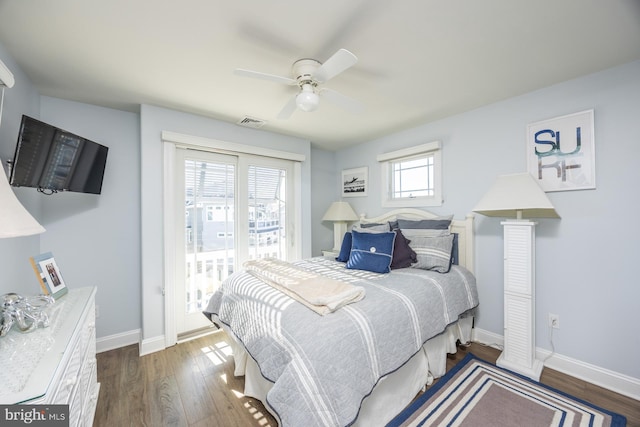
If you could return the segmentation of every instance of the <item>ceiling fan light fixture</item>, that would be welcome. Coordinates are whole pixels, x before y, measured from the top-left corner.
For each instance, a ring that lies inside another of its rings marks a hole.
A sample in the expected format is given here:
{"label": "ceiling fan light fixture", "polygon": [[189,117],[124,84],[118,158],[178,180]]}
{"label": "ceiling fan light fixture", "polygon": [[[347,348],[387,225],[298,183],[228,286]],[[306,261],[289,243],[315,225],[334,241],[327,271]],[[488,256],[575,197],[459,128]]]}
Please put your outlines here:
{"label": "ceiling fan light fixture", "polygon": [[302,90],[296,97],[296,104],[299,109],[305,112],[310,112],[314,111],[318,108],[319,104],[319,96],[313,90],[312,85],[306,84],[302,86]]}

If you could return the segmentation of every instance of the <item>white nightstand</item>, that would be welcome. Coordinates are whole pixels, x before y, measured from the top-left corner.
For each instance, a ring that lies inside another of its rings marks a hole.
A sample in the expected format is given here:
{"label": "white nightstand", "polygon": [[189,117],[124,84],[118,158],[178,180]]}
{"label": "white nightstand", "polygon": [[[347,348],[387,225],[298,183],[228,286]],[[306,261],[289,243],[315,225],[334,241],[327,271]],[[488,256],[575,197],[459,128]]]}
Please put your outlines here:
{"label": "white nightstand", "polygon": [[322,252],[323,256],[328,258],[335,259],[337,256],[338,258],[339,253],[338,251],[330,250],[322,250]]}

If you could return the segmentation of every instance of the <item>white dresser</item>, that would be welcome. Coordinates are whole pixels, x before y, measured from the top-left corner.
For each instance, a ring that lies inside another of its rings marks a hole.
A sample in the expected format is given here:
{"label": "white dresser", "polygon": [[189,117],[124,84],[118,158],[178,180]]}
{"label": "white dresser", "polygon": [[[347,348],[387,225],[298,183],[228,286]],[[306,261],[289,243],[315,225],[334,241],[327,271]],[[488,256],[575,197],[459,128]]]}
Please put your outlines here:
{"label": "white dresser", "polygon": [[22,334],[14,328],[4,337],[0,339],[0,404],[69,404],[69,427],[92,425],[100,386],[97,380],[96,361],[95,306],[96,287],[71,289],[49,309],[51,324],[46,328],[40,328],[30,333]]}

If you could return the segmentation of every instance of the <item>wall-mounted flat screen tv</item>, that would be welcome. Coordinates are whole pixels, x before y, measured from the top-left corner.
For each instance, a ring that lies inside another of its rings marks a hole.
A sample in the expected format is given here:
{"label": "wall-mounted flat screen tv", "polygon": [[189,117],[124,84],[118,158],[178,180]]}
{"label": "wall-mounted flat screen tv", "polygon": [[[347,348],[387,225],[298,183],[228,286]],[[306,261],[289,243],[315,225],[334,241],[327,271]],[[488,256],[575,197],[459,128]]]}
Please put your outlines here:
{"label": "wall-mounted flat screen tv", "polygon": [[30,117],[23,115],[11,171],[10,184],[17,187],[33,187],[44,193],[54,193],[60,191],[100,194],[101,190],[108,151],[108,147]]}

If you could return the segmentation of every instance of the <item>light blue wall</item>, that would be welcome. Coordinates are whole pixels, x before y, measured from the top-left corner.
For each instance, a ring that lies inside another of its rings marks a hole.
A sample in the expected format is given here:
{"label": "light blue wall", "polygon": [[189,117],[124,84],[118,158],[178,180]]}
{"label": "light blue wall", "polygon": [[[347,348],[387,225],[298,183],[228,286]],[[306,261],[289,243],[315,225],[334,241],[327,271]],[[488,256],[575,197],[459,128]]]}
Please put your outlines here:
{"label": "light blue wall", "polygon": [[329,222],[323,222],[322,219],[331,202],[339,200],[339,181],[335,163],[336,152],[322,150],[315,148],[311,150],[311,180],[312,198],[311,202],[312,212],[312,256],[321,256],[322,250],[331,249],[333,246],[333,223]]}
{"label": "light blue wall", "polygon": [[140,196],[142,210],[141,214],[142,258],[143,340],[154,340],[164,336],[164,298],[162,294],[163,274],[163,190],[163,165],[161,131],[170,131],[195,136],[304,154],[307,160],[302,164],[302,252],[304,257],[311,256],[311,232],[310,149],[310,141],[247,128],[207,118],[151,106],[144,104],[141,108],[141,189]]}
{"label": "light blue wall", "polygon": [[[526,127],[528,123],[590,109],[595,109],[595,133],[597,190],[548,193],[562,220],[540,219],[537,228],[537,262],[536,335],[538,347],[550,349],[546,315],[550,312],[560,315],[561,329],[554,332],[555,349],[559,354],[640,379],[640,366],[637,362],[640,346],[636,315],[640,294],[637,267],[640,222],[634,217],[640,210],[640,198],[637,187],[640,181],[638,124],[640,117],[640,61],[629,64],[567,82],[339,151],[336,156],[337,172],[343,169],[364,166],[369,166],[371,188],[368,197],[348,199],[356,211],[374,215],[381,213],[379,166],[375,159],[377,154],[436,140],[443,142],[444,180],[444,205],[432,211],[443,214],[453,213],[458,219],[470,212],[498,175],[526,171],[525,156]],[[499,218],[489,218],[477,215],[476,273],[480,295],[480,306],[476,326],[502,336],[503,284],[502,231]]]}
{"label": "light blue wall", "polygon": [[37,193],[42,200],[43,220],[47,231],[40,236],[40,252],[53,252],[67,285],[71,288],[91,285],[97,287],[96,303],[99,307],[100,316],[96,321],[96,331],[98,338],[139,329],[141,324],[140,255],[139,221],[140,215],[139,180],[139,114],[110,109],[48,97],[41,97],[41,120],[107,146],[109,148],[101,195],[65,192],[47,196]]}

